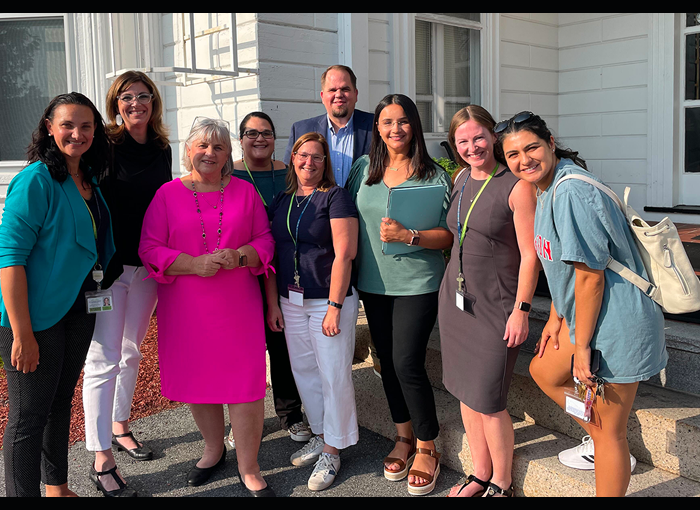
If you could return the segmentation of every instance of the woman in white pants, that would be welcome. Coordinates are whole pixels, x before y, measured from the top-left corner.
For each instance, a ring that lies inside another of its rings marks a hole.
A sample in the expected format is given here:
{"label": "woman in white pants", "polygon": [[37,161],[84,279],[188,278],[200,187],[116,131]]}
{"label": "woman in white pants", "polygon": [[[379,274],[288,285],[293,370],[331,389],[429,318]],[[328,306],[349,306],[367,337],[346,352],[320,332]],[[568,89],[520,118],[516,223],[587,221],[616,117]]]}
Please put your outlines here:
{"label": "woman in white pants", "polygon": [[287,180],[287,190],[277,195],[270,209],[272,233],[276,243],[277,277],[268,279],[266,285],[268,304],[267,323],[274,332],[284,328],[292,371],[314,437],[300,450],[291,456],[291,464],[299,466],[316,464],[308,482],[309,490],[323,490],[332,484],[340,467],[340,450],[357,443],[358,431],[352,371],[358,303],[358,297],[350,285],[352,265],[357,249],[358,222],[356,209],[347,190],[335,185],[328,146],[324,137],[317,133],[307,133],[299,138],[293,148]]}
{"label": "woman in white pants", "polygon": [[87,450],[96,452],[95,463],[90,472],[91,479],[106,496],[132,496],[136,493],[127,486],[117,469],[112,449],[113,445],[137,460],[151,460],[153,452],[134,438],[128,423],[141,357],[140,346],[147,332],[157,299],[157,283],[152,279],[144,280],[148,275],[137,253],[144,215],[155,193],[162,184],[172,180],[172,153],[162,119],[162,101],[156,86],[144,73],[128,71],[115,79],[107,94],[106,108],[109,121],[105,128],[111,143],[112,154],[108,173],[101,178],[100,186],[112,215],[116,253],[105,272],[103,286],[113,291],[113,311],[98,314],[92,342],[85,365],[83,392]]}

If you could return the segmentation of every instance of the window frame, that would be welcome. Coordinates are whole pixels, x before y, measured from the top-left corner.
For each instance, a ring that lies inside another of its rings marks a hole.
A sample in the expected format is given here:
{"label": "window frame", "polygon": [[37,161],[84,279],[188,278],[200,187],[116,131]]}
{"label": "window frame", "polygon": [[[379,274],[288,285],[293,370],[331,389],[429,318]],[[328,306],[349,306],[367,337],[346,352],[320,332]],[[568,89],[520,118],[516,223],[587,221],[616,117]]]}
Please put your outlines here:
{"label": "window frame", "polygon": [[[423,21],[431,23],[431,60],[432,66],[431,87],[432,95],[414,93],[416,103],[424,101],[432,101],[432,130],[425,130],[426,135],[431,135],[435,137],[445,137],[449,128],[450,119],[445,118],[445,102],[466,102],[470,104],[483,104],[485,85],[484,81],[485,73],[486,35],[487,13],[480,13],[480,22],[445,15],[429,13],[416,13],[413,20],[414,25],[412,46],[414,66],[416,61],[415,50],[416,46],[415,33],[415,21]],[[444,41],[443,37],[445,25],[468,29],[477,31],[479,39],[479,63],[478,84],[474,73],[470,73],[470,87],[471,91],[478,90],[478,102],[471,101],[475,95],[469,96],[444,96]],[[415,72],[413,78],[415,91]]]}
{"label": "window frame", "polygon": [[[69,30],[71,25],[67,13],[0,13],[0,21],[29,21],[43,19],[61,19],[63,23],[66,65],[66,89],[64,93],[73,90],[72,69],[74,67],[71,62],[71,58]],[[28,164],[27,160],[0,160],[0,172],[18,172]],[[5,181],[6,177],[4,175],[0,177],[0,185],[10,183]]]}
{"label": "window frame", "polygon": [[680,71],[679,82],[679,110],[678,121],[679,145],[678,149],[679,167],[681,174],[687,174],[700,175],[698,172],[686,172],[686,163],[685,159],[686,153],[686,133],[685,129],[686,115],[686,110],[700,108],[700,99],[692,100],[685,99],[685,92],[686,70],[685,66],[686,58],[686,36],[694,34],[700,34],[700,25],[687,27],[685,20],[686,13],[680,13],[681,28],[679,36],[680,52],[679,58],[680,62],[679,71]]}

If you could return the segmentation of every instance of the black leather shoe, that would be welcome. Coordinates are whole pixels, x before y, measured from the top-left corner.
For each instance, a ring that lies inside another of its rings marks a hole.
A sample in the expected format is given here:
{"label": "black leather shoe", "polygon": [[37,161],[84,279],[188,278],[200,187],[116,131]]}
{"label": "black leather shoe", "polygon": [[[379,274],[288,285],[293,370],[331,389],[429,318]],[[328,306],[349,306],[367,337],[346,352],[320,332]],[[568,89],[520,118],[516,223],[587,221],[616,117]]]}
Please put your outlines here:
{"label": "black leather shoe", "polygon": [[[124,450],[129,456],[138,461],[145,461],[153,459],[153,453],[151,449],[138,442],[135,438],[132,431],[127,433],[116,435],[112,433],[112,444],[117,447],[117,451]],[[118,441],[118,439],[123,437],[131,437],[136,444],[141,444],[138,448],[130,449],[122,445]]]}
{"label": "black leather shoe", "polygon": [[199,486],[207,482],[213,473],[224,465],[227,450],[224,445],[221,459],[213,466],[206,468],[200,468],[195,465],[188,474],[188,486]]}
{"label": "black leather shoe", "polygon": [[252,490],[247,487],[244,482],[239,471],[238,476],[240,481],[242,485],[248,492],[251,497],[276,497],[276,495],[272,489],[270,488],[269,484],[264,488],[260,490]]}
{"label": "black leather shoe", "polygon": [[[137,494],[135,490],[128,487],[116,473],[117,467],[115,466],[107,471],[97,472],[93,464],[91,467],[89,477],[95,484],[98,490],[102,492],[105,497],[137,497]],[[99,480],[99,476],[103,476],[106,475],[111,475],[120,488],[111,491],[107,491]]]}

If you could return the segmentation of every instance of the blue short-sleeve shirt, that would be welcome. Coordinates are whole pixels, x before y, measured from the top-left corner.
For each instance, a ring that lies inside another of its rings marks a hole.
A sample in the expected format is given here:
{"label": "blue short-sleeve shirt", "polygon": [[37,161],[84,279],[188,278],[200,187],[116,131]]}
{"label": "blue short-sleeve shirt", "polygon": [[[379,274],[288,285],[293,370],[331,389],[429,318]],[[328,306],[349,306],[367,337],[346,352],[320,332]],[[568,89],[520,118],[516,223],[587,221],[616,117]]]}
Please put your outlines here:
{"label": "blue short-sleeve shirt", "polygon": [[567,180],[557,187],[555,198],[552,192],[556,183],[561,177],[573,173],[583,174],[598,181],[597,177],[577,166],[570,159],[562,159],[555,169],[555,176],[547,190],[539,194],[535,220],[535,247],[545,272],[555,308],[560,317],[564,317],[570,330],[571,342],[575,343],[575,271],[573,262],[580,262],[595,270],[604,270],[605,284],[601,309],[590,347],[601,351],[601,366],[598,375],[610,383],[628,383],[645,380],[661,371],[669,358],[665,348],[664,321],[661,308],[636,287],[606,267],[610,256],[646,279],[646,273],[632,234],[620,209],[610,197],[590,184],[579,180]]}

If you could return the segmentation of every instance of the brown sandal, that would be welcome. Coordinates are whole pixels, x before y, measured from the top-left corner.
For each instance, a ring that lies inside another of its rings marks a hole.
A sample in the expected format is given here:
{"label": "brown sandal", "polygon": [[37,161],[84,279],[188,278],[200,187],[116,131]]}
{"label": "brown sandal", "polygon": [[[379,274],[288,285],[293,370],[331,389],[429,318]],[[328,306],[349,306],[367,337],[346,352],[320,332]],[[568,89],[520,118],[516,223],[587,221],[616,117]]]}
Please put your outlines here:
{"label": "brown sandal", "polygon": [[[386,457],[383,462],[384,464],[384,477],[391,481],[400,481],[408,475],[408,471],[415,458],[416,452],[416,438],[410,439],[400,436],[396,436],[395,441],[396,443],[400,442],[408,444],[411,446],[406,460],[394,457]],[[387,469],[387,464],[391,464],[393,463],[399,464],[400,468],[398,471],[394,471]]]}
{"label": "brown sandal", "polygon": [[408,474],[411,476],[416,476],[428,480],[421,484],[414,484],[408,483],[408,492],[413,495],[425,495],[430,493],[435,487],[436,481],[440,471],[440,460],[441,454],[433,450],[426,448],[417,448],[415,453],[419,454],[428,455],[436,460],[436,465],[433,475],[417,470],[410,470]]}

